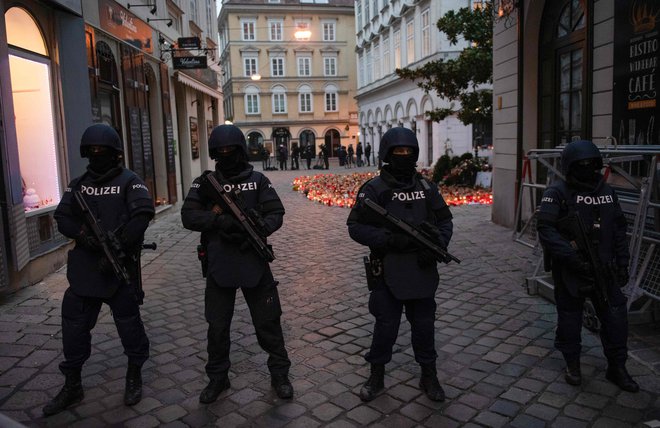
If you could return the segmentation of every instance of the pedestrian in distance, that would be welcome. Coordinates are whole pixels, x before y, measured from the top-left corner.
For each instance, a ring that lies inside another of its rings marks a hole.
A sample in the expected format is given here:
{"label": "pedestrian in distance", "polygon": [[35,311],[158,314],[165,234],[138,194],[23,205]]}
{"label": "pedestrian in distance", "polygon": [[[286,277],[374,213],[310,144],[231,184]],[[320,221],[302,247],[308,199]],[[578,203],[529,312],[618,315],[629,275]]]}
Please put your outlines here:
{"label": "pedestrian in distance", "polygon": [[[42,409],[45,416],[56,414],[85,398],[80,376],[82,367],[91,354],[91,331],[95,325],[103,302],[109,306],[128,361],[123,402],[130,407],[141,401],[142,389],[141,369],[149,355],[149,343],[139,311],[143,296],[140,285],[140,254],[144,233],[155,213],[153,200],[144,182],[132,171],[122,166],[123,145],[119,135],[112,127],[104,124],[96,124],[87,128],[81,137],[80,156],[89,160],[86,173],[70,182],[54,214],[60,234],[75,240],[75,245],[68,255],[67,276],[69,284],[62,301],[62,333],[64,360],[58,367],[65,377],[65,384],[57,395]],[[112,232],[123,256],[119,261],[129,281],[120,280],[111,267],[102,247],[105,237],[96,236],[76,198],[80,196],[105,232]]]}
{"label": "pedestrian in distance", "polygon": [[348,145],[347,154],[347,158],[348,168],[352,168],[354,165],[354,150],[352,144],[350,144]]}
{"label": "pedestrian in distance", "polygon": [[329,168],[329,151],[330,149],[324,144],[320,145],[321,151],[320,155],[321,155],[323,161],[323,165],[324,169],[328,170]]}
{"label": "pedestrian in distance", "polygon": [[419,145],[414,133],[409,129],[398,127],[388,130],[382,137],[379,152],[386,164],[378,176],[368,181],[359,189],[355,204],[347,220],[348,231],[353,240],[370,248],[372,263],[375,259],[382,268],[369,297],[369,311],[376,318],[371,346],[365,358],[370,363],[371,373],[359,394],[362,401],[370,401],[383,391],[385,366],[392,358],[392,349],[397,338],[403,307],[412,331],[412,343],[415,359],[421,367],[420,387],[431,400],[444,401],[445,394],[437,379],[434,328],[436,304],[434,299],[439,280],[436,258],[426,249],[422,250],[408,235],[389,229],[365,207],[367,198],[411,225],[427,227],[439,248],[447,248],[453,233],[452,214],[439,192],[436,185],[423,178],[415,169],[419,153]]}
{"label": "pedestrian in distance", "polygon": [[362,143],[358,142],[357,146],[356,147],[356,161],[357,167],[359,167],[363,166],[363,162],[362,158],[363,154],[363,150]]}
{"label": "pedestrian in distance", "polygon": [[303,157],[306,161],[306,165],[308,171],[311,169],[311,164],[313,156],[314,150],[311,144],[308,144],[304,147],[303,152]]}
{"label": "pedestrian in distance", "polygon": [[287,170],[288,153],[288,149],[287,148],[284,144],[280,144],[279,149],[278,147],[279,161],[279,166],[280,170]]}
{"label": "pedestrian in distance", "polygon": [[562,354],[566,363],[565,380],[572,385],[580,385],[582,381],[580,360],[583,311],[586,297],[591,300],[601,323],[600,335],[604,353],[608,362],[606,378],[624,391],[637,392],[639,387],[626,370],[628,327],[627,300],[620,288],[628,283],[629,249],[626,235],[627,223],[615,191],[609,186],[601,173],[603,162],[599,149],[590,141],[581,140],[568,143],[561,153],[561,167],[565,179],[558,179],[545,190],[539,207],[537,229],[547,262],[545,270],[551,270],[554,283],[554,293],[558,318],[555,340],[555,346]]}
{"label": "pedestrian in distance", "polygon": [[292,145],[291,156],[291,170],[299,170],[299,164],[300,150],[297,143],[293,143]]}
{"label": "pedestrian in distance", "polygon": [[372,148],[370,143],[367,143],[365,147],[365,155],[366,161],[368,166],[370,166],[371,156]]}
{"label": "pedestrian in distance", "polygon": [[337,151],[337,155],[339,160],[339,166],[343,166],[348,169],[347,155],[346,148],[345,150],[344,146],[339,146]]}
{"label": "pedestrian in distance", "polygon": [[[286,399],[293,397],[293,388],[287,375],[291,364],[286,351],[280,319],[282,313],[277,287],[268,263],[249,242],[246,225],[233,215],[228,202],[218,196],[208,177],[209,172],[229,194],[235,205],[242,206],[245,212],[259,225],[258,232],[262,241],[282,226],[285,210],[275,190],[266,176],[254,170],[249,163],[245,137],[239,128],[233,125],[221,125],[213,129],[208,142],[209,154],[216,162],[215,171],[207,171],[194,180],[181,210],[182,221],[185,228],[201,232],[201,243],[206,259],[203,269],[206,273],[205,306],[205,317],[208,324],[208,361],[205,368],[210,381],[201,393],[199,401],[206,404],[214,402],[223,391],[230,388],[229,372],[230,366],[230,328],[234,310],[236,291],[240,288],[249,308],[259,345],[269,354],[267,365],[271,375],[271,384],[279,398]],[[239,196],[233,192],[240,188]]]}

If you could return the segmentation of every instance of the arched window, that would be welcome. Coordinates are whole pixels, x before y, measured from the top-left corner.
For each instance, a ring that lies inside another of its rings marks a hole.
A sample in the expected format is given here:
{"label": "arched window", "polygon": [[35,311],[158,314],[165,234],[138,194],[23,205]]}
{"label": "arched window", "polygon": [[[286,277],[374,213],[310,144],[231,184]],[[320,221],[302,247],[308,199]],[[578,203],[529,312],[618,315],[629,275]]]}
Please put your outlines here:
{"label": "arched window", "polygon": [[272,110],[273,114],[282,114],[287,113],[287,108],[286,89],[280,85],[276,85],[272,90]]}
{"label": "arched window", "polygon": [[259,89],[255,86],[248,86],[245,90],[245,96],[244,94],[245,104],[245,114],[260,114],[260,102]]}
{"label": "arched window", "polygon": [[298,99],[299,103],[299,113],[308,113],[313,112],[313,97],[311,87],[308,85],[301,85],[299,89]]}
{"label": "arched window", "polygon": [[24,182],[25,210],[29,211],[50,206],[54,207],[60,200],[60,177],[58,163],[58,147],[54,123],[54,105],[51,84],[51,72],[48,51],[43,35],[34,18],[22,7],[11,7],[5,14],[5,19],[9,49],[9,64],[18,148],[20,173]]}
{"label": "arched window", "polygon": [[334,112],[338,111],[338,87],[332,84],[328,84],[325,89],[325,112]]}
{"label": "arched window", "polygon": [[579,0],[547,1],[542,21],[540,54],[541,58],[540,69],[539,148],[552,148],[576,138],[590,138],[588,106],[589,89],[586,85],[586,56],[587,36],[585,11],[583,7],[584,2]]}
{"label": "arched window", "polygon": [[311,153],[312,157],[315,157],[317,151],[315,141],[315,135],[313,131],[308,129],[302,131],[299,138],[301,150],[303,150],[307,145],[311,146]]}

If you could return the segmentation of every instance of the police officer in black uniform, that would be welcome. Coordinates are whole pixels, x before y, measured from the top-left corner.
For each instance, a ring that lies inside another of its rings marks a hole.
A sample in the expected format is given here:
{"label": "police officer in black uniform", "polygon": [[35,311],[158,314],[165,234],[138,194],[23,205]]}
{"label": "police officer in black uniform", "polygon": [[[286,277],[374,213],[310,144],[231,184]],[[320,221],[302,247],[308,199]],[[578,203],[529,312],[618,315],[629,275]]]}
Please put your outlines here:
{"label": "police officer in black uniform", "polygon": [[[288,377],[290,363],[285,346],[280,320],[281,308],[275,281],[269,266],[248,243],[244,229],[230,213],[224,203],[217,203],[205,178],[207,172],[195,179],[182,207],[181,213],[184,228],[202,232],[202,241],[208,255],[207,280],[205,294],[205,316],[208,323],[208,360],[205,371],[211,380],[200,396],[200,403],[210,403],[216,400],[222,391],[230,387],[228,373],[230,366],[230,326],[233,315],[236,290],[241,289],[249,308],[259,344],[269,355],[267,363],[271,376],[271,384],[280,398],[287,399],[292,397],[293,389]],[[257,171],[248,163],[247,148],[244,136],[240,129],[233,125],[221,125],[214,129],[209,138],[209,154],[216,162],[215,176],[222,185],[239,189],[243,205],[246,210],[254,209],[262,217],[266,234],[270,235],[281,227],[285,210],[278,196],[267,177]]]}
{"label": "police officer in black uniform", "polygon": [[376,319],[371,347],[365,358],[371,365],[371,375],[360,391],[360,398],[364,401],[370,401],[384,389],[384,365],[392,359],[392,348],[397,338],[403,307],[412,330],[412,344],[416,361],[420,364],[422,373],[420,387],[432,401],[444,401],[445,394],[438,381],[435,362],[437,357],[434,340],[434,327],[436,303],[434,298],[439,279],[436,261],[432,254],[417,247],[407,235],[387,229],[372,216],[363,203],[365,197],[380,205],[396,216],[416,226],[424,225],[431,229],[440,247],[447,248],[453,232],[452,215],[436,186],[417,173],[416,167],[419,151],[418,142],[413,132],[407,128],[398,127],[388,130],[382,137],[379,151],[380,157],[388,164],[383,167],[379,176],[368,181],[359,190],[355,205],[349,215],[347,222],[349,233],[352,239],[370,248],[373,257],[382,260],[383,272],[378,285],[370,292],[369,311]]}
{"label": "police officer in black uniform", "polygon": [[[149,344],[140,315],[139,306],[143,296],[134,285],[139,273],[139,254],[145,231],[155,212],[152,198],[145,184],[135,173],[121,165],[123,145],[119,136],[113,128],[104,124],[95,124],[86,129],[81,139],[80,154],[90,160],[86,173],[70,182],[54,214],[60,233],[75,240],[75,247],[68,253],[67,276],[70,286],[65,292],[62,304],[62,330],[64,361],[58,366],[65,377],[65,383],[58,395],[43,408],[43,413],[47,416],[53,415],[82,400],[84,395],[81,383],[81,369],[91,352],[91,337],[90,332],[95,325],[102,303],[106,303],[110,307],[128,362],[124,399],[125,405],[134,405],[140,401],[142,392],[141,368],[149,355]],[[132,283],[122,283],[114,274],[100,249],[99,242],[85,223],[83,216],[73,197],[74,190],[81,192],[94,216],[98,219],[105,230],[117,232],[119,241],[127,256],[124,262]]]}
{"label": "police officer in black uniform", "polygon": [[[601,324],[600,337],[608,363],[606,378],[626,391],[637,392],[639,387],[626,370],[628,326],[626,298],[620,289],[628,282],[628,272],[629,254],[626,233],[627,224],[616,194],[600,173],[603,164],[600,150],[590,141],[583,140],[568,143],[561,154],[562,172],[567,180],[559,179],[544,191],[538,215],[538,234],[544,250],[551,260],[558,321],[554,346],[562,353],[566,363],[565,381],[572,385],[579,385],[582,381],[580,368],[581,332],[585,297],[591,297]],[[597,252],[603,266],[611,266],[612,277],[607,292],[609,307],[605,307],[594,298],[593,270],[590,264],[571,244],[562,226],[562,220],[572,211],[578,213],[594,241],[598,243]]]}

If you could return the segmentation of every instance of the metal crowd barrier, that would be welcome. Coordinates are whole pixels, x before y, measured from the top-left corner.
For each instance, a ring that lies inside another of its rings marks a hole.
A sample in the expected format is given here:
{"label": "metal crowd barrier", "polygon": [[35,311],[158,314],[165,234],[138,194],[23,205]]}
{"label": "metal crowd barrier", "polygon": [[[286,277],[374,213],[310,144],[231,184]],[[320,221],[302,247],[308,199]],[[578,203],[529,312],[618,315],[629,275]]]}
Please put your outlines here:
{"label": "metal crowd barrier", "polygon": [[[603,156],[604,174],[609,184],[615,188],[628,223],[629,246],[631,255],[629,268],[630,280],[623,292],[628,296],[630,323],[645,323],[660,319],[660,145],[640,146],[611,146],[599,147]],[[513,240],[530,248],[539,257],[533,275],[525,279],[528,294],[539,294],[554,303],[554,287],[550,273],[543,270],[543,256],[536,229],[536,213],[543,191],[556,177],[563,178],[560,162],[562,148],[530,150],[523,159],[522,176],[515,215]],[[588,300],[585,309],[584,325],[592,331],[601,327],[592,305]]]}

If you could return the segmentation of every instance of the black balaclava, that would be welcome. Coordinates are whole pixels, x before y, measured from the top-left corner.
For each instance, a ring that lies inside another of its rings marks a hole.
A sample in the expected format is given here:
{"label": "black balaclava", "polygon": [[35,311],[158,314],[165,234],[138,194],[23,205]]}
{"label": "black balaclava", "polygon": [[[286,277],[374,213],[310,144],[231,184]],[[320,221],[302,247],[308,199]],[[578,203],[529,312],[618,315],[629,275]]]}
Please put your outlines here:
{"label": "black balaclava", "polygon": [[88,157],[89,159],[89,168],[93,171],[99,174],[104,174],[117,166],[119,162],[117,154],[111,151],[105,151],[101,153],[90,153]]}
{"label": "black balaclava", "polygon": [[588,190],[590,191],[596,188],[600,181],[601,177],[599,170],[598,159],[586,159],[575,162],[570,165],[568,177],[568,183],[574,187],[584,190]]}
{"label": "black balaclava", "polygon": [[225,153],[215,150],[212,157],[216,160],[217,169],[224,175],[228,177],[236,176],[245,169],[245,162],[244,155],[239,146],[233,146],[234,150]]}
{"label": "black balaclava", "polygon": [[404,155],[391,153],[389,157],[391,172],[394,176],[398,178],[403,177],[411,177],[416,171],[416,167],[417,155],[413,153]]}

